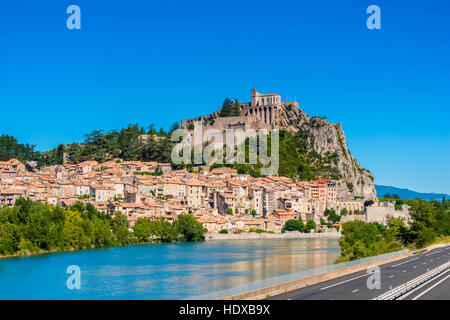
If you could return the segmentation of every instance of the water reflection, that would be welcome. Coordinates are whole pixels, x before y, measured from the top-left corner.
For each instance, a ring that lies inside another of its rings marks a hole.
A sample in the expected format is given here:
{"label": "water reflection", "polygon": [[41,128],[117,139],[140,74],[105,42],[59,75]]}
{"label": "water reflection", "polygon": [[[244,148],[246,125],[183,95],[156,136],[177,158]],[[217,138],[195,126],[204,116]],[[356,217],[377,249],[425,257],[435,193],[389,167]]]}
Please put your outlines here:
{"label": "water reflection", "polygon": [[[147,245],[135,246],[50,255],[43,257],[32,257],[16,259],[0,259],[0,298],[5,299],[181,299],[197,295],[202,295],[251,282],[323,266],[330,264],[340,255],[337,239],[268,239],[263,240],[213,241],[198,243]],[[82,271],[82,289],[69,291],[65,286],[66,277],[65,268],[72,264],[79,265]]]}

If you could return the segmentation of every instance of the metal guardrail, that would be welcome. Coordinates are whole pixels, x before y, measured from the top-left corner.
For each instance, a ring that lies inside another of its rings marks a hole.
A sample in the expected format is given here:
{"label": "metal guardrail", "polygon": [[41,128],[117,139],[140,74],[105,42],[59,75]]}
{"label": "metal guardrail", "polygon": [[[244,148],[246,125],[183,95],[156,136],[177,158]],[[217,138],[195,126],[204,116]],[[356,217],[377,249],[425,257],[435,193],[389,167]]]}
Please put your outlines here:
{"label": "metal guardrail", "polygon": [[383,294],[372,300],[394,300],[400,297],[421,285],[437,276],[442,273],[450,269],[450,262],[448,262],[434,269],[433,269],[418,277]]}

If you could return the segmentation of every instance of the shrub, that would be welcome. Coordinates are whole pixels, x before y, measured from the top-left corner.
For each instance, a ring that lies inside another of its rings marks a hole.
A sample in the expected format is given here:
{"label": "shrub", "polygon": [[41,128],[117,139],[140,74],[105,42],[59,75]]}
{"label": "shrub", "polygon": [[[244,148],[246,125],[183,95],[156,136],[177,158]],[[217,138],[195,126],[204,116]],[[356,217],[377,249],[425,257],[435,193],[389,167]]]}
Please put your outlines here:
{"label": "shrub", "polygon": [[287,221],[286,222],[282,229],[282,232],[289,231],[295,231],[304,232],[305,230],[305,225],[301,221],[293,219],[291,219]]}

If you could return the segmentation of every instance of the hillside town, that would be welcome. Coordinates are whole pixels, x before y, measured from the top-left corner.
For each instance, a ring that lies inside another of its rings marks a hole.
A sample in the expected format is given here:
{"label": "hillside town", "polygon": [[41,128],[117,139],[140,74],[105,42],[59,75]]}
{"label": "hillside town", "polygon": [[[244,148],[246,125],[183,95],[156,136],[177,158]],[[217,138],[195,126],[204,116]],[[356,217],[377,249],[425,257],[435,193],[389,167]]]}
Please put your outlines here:
{"label": "hillside town", "polygon": [[110,214],[120,211],[126,215],[132,228],[137,219],[142,218],[156,219],[164,218],[171,222],[175,222],[181,213],[191,213],[210,233],[259,230],[280,233],[287,220],[294,219],[304,221],[313,220],[317,225],[315,232],[335,232],[340,222],[335,223],[330,227],[321,223],[328,209],[333,210],[340,214],[344,212],[342,222],[357,219],[366,221],[385,223],[388,216],[401,217],[409,221],[408,210],[406,206],[398,210],[393,204],[361,199],[338,199],[336,189],[336,181],[322,179],[310,182],[294,181],[286,177],[270,176],[255,178],[251,176],[237,173],[235,169],[224,167],[192,173],[185,170],[173,170],[171,163],[166,163],[113,160],[102,163],[94,161],[45,167],[36,172],[27,171],[25,164],[16,159],[0,162],[0,206],[13,206],[17,198],[22,197],[42,202],[54,206],[68,207],[79,201],[93,204],[97,209]]}

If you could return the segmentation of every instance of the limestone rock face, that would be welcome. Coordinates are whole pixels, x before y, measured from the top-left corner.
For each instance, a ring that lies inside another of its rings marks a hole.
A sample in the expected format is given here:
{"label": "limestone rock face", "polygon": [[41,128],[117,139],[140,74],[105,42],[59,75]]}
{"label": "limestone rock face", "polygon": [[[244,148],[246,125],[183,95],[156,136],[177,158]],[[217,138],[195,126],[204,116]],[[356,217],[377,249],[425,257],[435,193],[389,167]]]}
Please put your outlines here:
{"label": "limestone rock face", "polygon": [[337,167],[342,177],[338,180],[338,199],[343,200],[352,200],[360,198],[367,200],[376,200],[376,193],[373,175],[367,170],[362,168],[349,151],[347,147],[345,134],[341,124],[332,124],[328,120],[317,117],[309,117],[304,111],[294,106],[289,107],[284,107],[281,112],[279,127],[294,133],[298,131],[309,132],[309,144],[321,157],[332,154],[337,154],[336,160],[331,165]]}
{"label": "limestone rock face", "polygon": [[220,118],[218,115],[220,110],[209,115],[193,119],[182,119],[182,127],[187,128],[188,124],[194,121],[201,121],[205,128],[213,128],[222,131],[230,128],[255,129],[282,129],[294,134],[300,131],[304,133],[308,143],[308,151],[315,150],[317,158],[333,159],[326,164],[337,173],[338,178],[332,180],[337,180],[338,200],[353,200],[358,199],[373,200],[377,199],[374,184],[374,178],[368,170],[362,168],[347,148],[346,139],[341,124],[333,124],[325,119],[318,117],[309,117],[304,111],[300,109],[297,102],[279,102],[274,104],[265,106],[254,106],[250,103],[240,104],[241,116]]}

